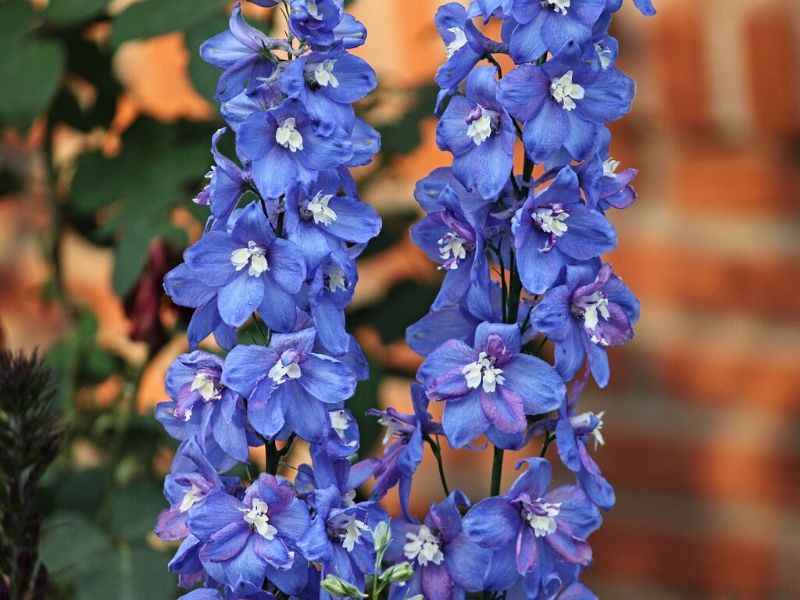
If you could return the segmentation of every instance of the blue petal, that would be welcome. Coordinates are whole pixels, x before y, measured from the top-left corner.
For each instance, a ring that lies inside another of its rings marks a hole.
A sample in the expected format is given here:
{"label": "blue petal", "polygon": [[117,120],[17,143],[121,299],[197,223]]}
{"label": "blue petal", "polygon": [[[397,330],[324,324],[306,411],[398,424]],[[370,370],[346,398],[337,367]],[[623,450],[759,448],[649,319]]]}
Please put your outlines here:
{"label": "blue petal", "polygon": [[355,377],[350,369],[340,361],[320,354],[310,354],[302,364],[302,376],[298,381],[301,387],[314,397],[323,402],[331,404],[342,402],[350,398],[355,391],[356,382]]}
{"label": "blue petal", "polygon": [[219,290],[217,305],[223,321],[230,326],[239,327],[245,322],[260,305],[265,295],[265,288],[264,281],[259,277],[250,276],[246,270],[242,270],[232,281]]}
{"label": "blue petal", "polygon": [[504,497],[492,497],[480,501],[468,511],[462,522],[464,531],[469,540],[484,548],[496,548],[511,543],[516,539],[521,523],[519,511]]}

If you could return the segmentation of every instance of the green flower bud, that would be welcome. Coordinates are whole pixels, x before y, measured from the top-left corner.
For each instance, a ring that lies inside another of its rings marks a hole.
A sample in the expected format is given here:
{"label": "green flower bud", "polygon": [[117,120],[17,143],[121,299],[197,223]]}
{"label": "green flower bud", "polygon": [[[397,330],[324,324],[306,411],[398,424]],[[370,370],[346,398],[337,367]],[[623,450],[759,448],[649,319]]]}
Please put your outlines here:
{"label": "green flower bud", "polygon": [[321,583],[321,587],[334,596],[341,597],[358,599],[367,597],[367,594],[361,592],[356,587],[329,573]]}

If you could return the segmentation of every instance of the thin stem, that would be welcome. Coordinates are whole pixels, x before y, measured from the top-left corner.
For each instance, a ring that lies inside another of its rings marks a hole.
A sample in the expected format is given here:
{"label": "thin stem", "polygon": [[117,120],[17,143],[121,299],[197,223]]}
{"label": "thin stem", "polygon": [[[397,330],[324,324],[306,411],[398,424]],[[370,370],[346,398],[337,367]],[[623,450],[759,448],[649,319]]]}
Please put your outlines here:
{"label": "thin stem", "polygon": [[555,439],[555,435],[547,432],[540,454],[540,458],[544,458],[550,446]]}
{"label": "thin stem", "polygon": [[491,53],[487,52],[485,56],[486,60],[496,67],[498,71],[498,75],[501,80],[503,78],[503,74],[502,67],[495,57]]}
{"label": "thin stem", "polygon": [[494,451],[492,469],[490,496],[498,496],[500,492],[504,451],[502,448],[494,447]]}
{"label": "thin stem", "polygon": [[445,495],[450,496],[450,490],[447,482],[441,451],[441,447],[438,440],[435,440],[426,434],[425,439],[429,444],[433,454],[437,462],[439,475]]}

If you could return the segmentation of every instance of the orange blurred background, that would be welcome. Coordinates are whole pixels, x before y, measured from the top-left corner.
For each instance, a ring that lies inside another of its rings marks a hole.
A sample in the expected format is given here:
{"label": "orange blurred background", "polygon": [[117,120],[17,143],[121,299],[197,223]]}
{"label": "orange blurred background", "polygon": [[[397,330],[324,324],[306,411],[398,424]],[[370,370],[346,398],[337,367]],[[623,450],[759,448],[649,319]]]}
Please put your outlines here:
{"label": "orange blurred background", "polygon": [[[631,345],[612,352],[612,383],[606,391],[591,390],[587,403],[594,411],[605,410],[605,446],[595,455],[606,476],[617,488],[618,505],[592,539],[597,564],[586,574],[586,581],[601,598],[646,600],[715,599],[789,600],[800,597],[800,5],[794,0],[658,0],[658,16],[646,20],[627,1],[613,29],[620,42],[620,66],[637,80],[639,90],[633,113],[613,126],[612,155],[626,167],[637,167],[639,200],[627,211],[612,214],[621,245],[608,259],[642,301],[642,317]],[[0,322],[6,348],[48,347],[63,333],[63,315],[39,298],[50,268],[41,257],[40,234],[49,224],[36,127],[26,139],[6,131],[4,159],[20,163],[36,182],[24,194],[0,201]],[[446,53],[433,25],[435,0],[359,0],[352,10],[367,26],[370,38],[359,52],[375,66],[384,87],[397,96],[395,111],[403,111],[403,90],[429,82]],[[114,66],[131,91],[120,106],[119,127],[141,112],[163,119],[208,119],[215,109],[195,92],[186,73],[188,54],[181,33],[126,44]],[[100,321],[99,343],[135,362],[145,356],[143,344],[130,342],[122,304],[111,289],[112,254],[68,233],[62,243],[63,268],[69,295],[93,308]],[[365,198],[385,216],[417,209],[411,193],[416,180],[449,161],[434,142],[435,119],[423,123],[424,145],[396,162],[369,189]],[[406,241],[361,262],[356,308],[374,304],[402,281],[432,281],[436,269]],[[356,333],[372,358],[400,374],[384,379],[379,392],[381,405],[408,408],[408,386],[419,359],[402,344],[385,344],[375,330],[364,326]],[[449,481],[477,499],[488,491],[489,453],[445,452]],[[166,367],[187,345],[178,338],[160,352],[145,375],[138,402],[143,413],[165,398],[162,382]],[[414,507],[420,514],[439,496],[438,477],[427,457],[413,487]],[[59,136],[57,160],[66,161],[88,142],[65,130]],[[513,459],[507,457],[504,483],[513,480]]]}

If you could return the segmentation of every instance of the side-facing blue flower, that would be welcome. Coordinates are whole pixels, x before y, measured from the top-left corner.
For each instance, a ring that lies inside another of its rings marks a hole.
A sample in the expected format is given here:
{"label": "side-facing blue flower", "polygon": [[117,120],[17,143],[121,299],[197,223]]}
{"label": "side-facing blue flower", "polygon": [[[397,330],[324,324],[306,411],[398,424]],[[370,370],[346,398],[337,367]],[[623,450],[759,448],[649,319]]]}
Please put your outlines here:
{"label": "side-facing blue flower", "polygon": [[[211,435],[222,450],[237,461],[245,463],[249,462],[247,433],[244,403],[239,394],[221,384],[223,361],[218,357],[202,350],[178,356],[166,372],[166,389],[172,401],[158,404],[157,416],[172,434],[179,439],[187,440],[196,435],[202,445],[207,436]],[[175,429],[173,418],[185,425]]]}
{"label": "side-facing blue flower", "polygon": [[321,578],[331,573],[360,589],[364,588],[365,576],[374,572],[375,557],[372,530],[379,522],[388,520],[386,513],[374,502],[365,502],[357,504],[348,504],[337,487],[333,486],[315,490],[308,500],[315,512],[311,524],[298,543],[306,559],[322,564]]}
{"label": "side-facing blue flower", "polygon": [[392,586],[389,596],[389,600],[400,600],[419,594],[429,600],[449,600],[455,598],[465,598],[466,591],[479,591],[483,589],[483,576],[492,554],[468,540],[463,532],[459,506],[469,506],[469,501],[460,491],[454,490],[442,503],[432,504],[423,524],[414,523],[401,519],[392,519],[392,540],[386,553],[386,560],[395,564],[408,560],[414,568],[414,576],[402,586]]}
{"label": "side-facing blue flower", "polygon": [[244,192],[248,189],[250,177],[248,173],[240,168],[232,161],[221,153],[217,146],[219,140],[226,131],[224,127],[214,133],[212,140],[212,153],[215,162],[207,176],[209,181],[205,188],[195,197],[195,202],[200,205],[209,205],[212,213],[215,218],[223,223],[227,221],[236,207]]}
{"label": "side-facing blue flower", "polygon": [[627,169],[617,172],[620,163],[609,155],[610,132],[604,127],[601,133],[602,142],[599,152],[577,166],[576,171],[588,206],[604,213],[611,208],[624,209],[631,205],[636,199],[636,193],[631,184],[638,172],[636,169]]}
{"label": "side-facing blue flower", "polygon": [[565,387],[561,379],[549,364],[535,357],[520,353],[521,343],[520,329],[517,325],[482,323],[476,330],[474,348],[458,340],[450,340],[428,356],[419,369],[418,376],[431,400],[445,401],[443,428],[452,446],[461,448],[485,432],[491,440],[507,447],[503,434],[521,434],[527,427],[526,415],[539,415],[558,408],[565,394]]}
{"label": "side-facing blue flower", "polygon": [[581,199],[577,174],[569,167],[564,167],[547,189],[537,195],[531,194],[515,215],[512,227],[520,278],[527,291],[536,294],[542,294],[553,285],[563,267],[576,261],[592,259],[616,247],[616,235],[612,226],[603,215],[584,205]]}
{"label": "side-facing blue flower", "polygon": [[292,295],[300,290],[306,276],[305,262],[293,243],[276,237],[260,206],[254,202],[243,209],[229,234],[222,231],[209,231],[183,254],[186,264],[209,285],[218,287],[217,304],[222,321],[232,326],[241,326],[257,308],[269,327],[278,331],[287,331],[293,327],[296,316],[296,306]]}
{"label": "side-facing blue flower", "polygon": [[468,17],[473,18],[479,16],[483,17],[486,24],[492,16],[503,18],[510,13],[511,7],[513,0],[472,0],[468,10]]}
{"label": "side-facing blue flower", "polygon": [[284,432],[293,431],[307,441],[322,443],[332,429],[326,406],[331,405],[337,406],[351,397],[355,391],[356,381],[352,371],[341,362],[328,356],[312,352],[317,331],[310,328],[287,334],[273,334],[269,347],[240,345],[234,348],[226,357],[222,382],[248,399],[248,418],[255,430],[266,438],[273,438]]}
{"label": "side-facing blue flower", "polygon": [[288,97],[298,99],[305,107],[320,134],[324,135],[340,126],[347,130],[351,130],[354,122],[354,112],[351,105],[363,98],[375,89],[377,80],[374,70],[362,59],[346,52],[335,53],[312,53],[301,57],[291,62],[280,75],[280,88]]}
{"label": "side-facing blue flower", "polygon": [[196,308],[189,323],[187,333],[190,349],[194,350],[207,337],[213,333],[218,344],[223,348],[228,349],[234,346],[237,341],[236,329],[224,322],[219,312],[217,300],[217,288],[210,285],[184,263],[171,270],[165,277],[164,288],[167,294],[177,306]]}
{"label": "side-facing blue flower", "polygon": [[198,445],[192,438],[181,445],[176,454],[170,469],[170,474],[165,478],[164,493],[171,507],[161,511],[156,521],[155,533],[161,539],[167,541],[180,540],[190,535],[187,525],[188,511],[202,502],[209,493],[216,489],[235,489],[239,483],[239,478],[220,478],[213,466],[207,461]]}
{"label": "side-facing blue flower", "polygon": [[[506,495],[484,499],[471,508],[463,520],[464,531],[469,539],[480,546],[515,558],[516,569],[525,579],[525,587],[530,597],[538,598],[550,573],[559,564],[586,566],[592,562],[592,551],[585,539],[602,523],[599,511],[578,486],[565,485],[548,492],[553,472],[546,459],[531,458],[518,462],[518,468],[524,463],[529,467],[513,484]],[[552,597],[552,593],[540,597]]]}
{"label": "side-facing blue flower", "polygon": [[541,66],[521,65],[509,73],[499,84],[499,97],[504,107],[512,116],[526,122],[523,133],[523,142],[531,158],[537,162],[545,162],[563,147],[575,161],[587,158],[598,144],[598,135],[604,124],[619,118],[630,110],[635,87],[634,82],[614,66],[598,72],[582,61],[580,53],[573,49],[564,52]]}
{"label": "side-facing blue flower", "polygon": [[200,48],[200,55],[206,62],[224,70],[218,82],[216,98],[221,101],[226,101],[245,91],[252,93],[256,88],[262,84],[262,80],[273,74],[277,60],[270,52],[274,50],[291,51],[291,46],[284,40],[270,38],[245,22],[242,16],[240,3],[238,1],[234,6],[229,23],[229,29],[213,37],[202,44]]}
{"label": "side-facing blue flower", "polygon": [[333,168],[345,163],[353,157],[350,133],[339,125],[322,135],[318,134],[311,118],[299,100],[288,99],[273,109],[253,113],[238,128],[237,147],[240,154],[250,161],[253,180],[261,194],[267,198],[276,198],[284,194],[295,182],[312,183],[318,170]]}
{"label": "side-facing blue flower", "polygon": [[466,82],[465,95],[452,98],[437,127],[437,143],[441,149],[449,151],[454,155],[453,172],[467,189],[477,189],[484,199],[495,200],[509,181],[511,175],[515,137],[514,126],[511,118],[498,100],[497,69],[491,66],[477,68],[470,73]]}
{"label": "side-facing blue flower", "polygon": [[350,347],[350,339],[345,328],[344,310],[352,299],[358,277],[355,262],[343,249],[329,254],[318,267],[308,290],[310,309],[320,341],[334,356],[344,355]]}
{"label": "side-facing blue flower", "polygon": [[593,26],[600,16],[606,4],[606,0],[546,0],[539,1],[522,0],[512,0],[511,14],[513,18],[504,22],[504,37],[508,37],[510,54],[517,64],[532,62],[549,52],[556,55],[567,43],[583,44],[590,39]]}
{"label": "side-facing blue flower", "polygon": [[387,428],[383,443],[385,447],[384,454],[374,474],[376,479],[372,494],[373,499],[382,499],[390,489],[399,483],[398,492],[402,511],[408,521],[415,521],[409,510],[409,500],[412,481],[423,455],[425,437],[443,433],[441,425],[435,422],[427,410],[429,401],[425,394],[423,386],[412,383],[411,392],[414,414],[403,414],[390,407],[385,411],[370,409],[367,414],[379,417],[379,423]]}
{"label": "side-facing blue flower", "polygon": [[488,38],[479,31],[468,17],[465,8],[460,4],[453,1],[440,7],[436,13],[435,22],[440,35],[445,44],[448,58],[446,62],[438,68],[435,78],[436,83],[443,89],[453,88],[466,78],[474,66],[491,50],[496,48],[497,44]]}
{"label": "side-facing blue flower", "polygon": [[335,28],[340,24],[343,16],[343,0],[289,0],[289,6],[290,14],[289,25],[291,32],[300,39],[309,43],[312,48],[325,50],[333,45],[336,40],[334,33]]}
{"label": "side-facing blue flower", "polygon": [[297,543],[311,522],[306,506],[296,498],[290,484],[263,473],[246,491],[242,501],[220,490],[212,493],[190,513],[188,523],[189,529],[203,544],[200,555],[206,569],[213,578],[235,589],[240,588],[247,584],[260,588],[265,577],[285,593],[290,594],[298,593],[305,584],[306,573],[305,560],[297,555]]}
{"label": "side-facing blue flower", "polygon": [[600,387],[605,387],[609,379],[607,346],[626,344],[633,336],[632,326],[638,318],[639,303],[621,279],[613,273],[612,267],[597,260],[589,263],[567,267],[563,283],[547,291],[532,313],[532,325],[539,331],[555,342],[556,370],[567,381],[573,377],[587,356],[593,377]]}

